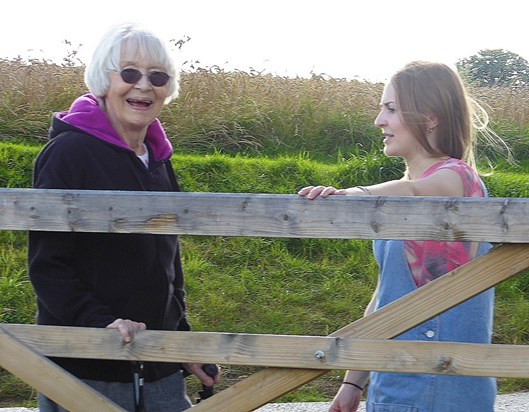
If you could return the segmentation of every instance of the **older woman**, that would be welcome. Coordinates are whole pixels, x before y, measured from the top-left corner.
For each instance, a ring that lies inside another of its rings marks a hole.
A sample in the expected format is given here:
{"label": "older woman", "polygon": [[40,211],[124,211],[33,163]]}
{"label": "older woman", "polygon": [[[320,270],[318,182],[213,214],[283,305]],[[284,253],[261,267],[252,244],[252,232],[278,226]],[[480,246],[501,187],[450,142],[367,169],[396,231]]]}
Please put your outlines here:
{"label": "older woman", "polygon": [[[34,167],[34,188],[119,190],[134,191],[180,191],[170,161],[172,148],[158,119],[163,106],[178,94],[178,78],[174,65],[163,42],[150,31],[136,25],[122,25],[114,28],[103,38],[86,69],[85,80],[90,92],[75,100],[68,111],[54,114],[50,131],[50,141],[39,154]],[[177,237],[168,235],[31,232],[29,236],[29,275],[38,299],[38,324],[50,325],[117,328],[124,342],[131,342],[135,330],[153,329],[164,330],[191,330],[186,318],[184,295],[184,281]],[[143,367],[146,408],[153,411],[180,411],[191,407],[181,372],[183,368],[196,375],[204,385],[212,386],[219,378],[206,375],[199,364],[147,363]],[[130,362],[55,358],[57,363],[128,410],[133,410],[132,374]],[[39,394],[40,411],[59,411],[63,409]]]}

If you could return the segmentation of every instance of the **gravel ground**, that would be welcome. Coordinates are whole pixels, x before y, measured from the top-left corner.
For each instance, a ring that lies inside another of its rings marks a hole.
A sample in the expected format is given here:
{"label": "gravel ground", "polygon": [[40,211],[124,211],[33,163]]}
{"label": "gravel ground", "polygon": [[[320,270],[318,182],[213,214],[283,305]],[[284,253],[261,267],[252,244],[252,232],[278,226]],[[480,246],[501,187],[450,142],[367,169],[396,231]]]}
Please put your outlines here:
{"label": "gravel ground", "polygon": [[[281,403],[269,404],[260,408],[255,412],[327,412],[330,403],[324,402],[313,402],[309,403]],[[496,403],[495,412],[529,412],[529,392],[523,392],[504,395],[498,395]],[[37,412],[37,409],[27,408],[0,408],[0,412]],[[365,412],[365,406],[363,402],[357,412]]]}
{"label": "gravel ground", "polygon": [[[495,412],[529,412],[529,392],[498,395],[495,407]],[[279,404],[269,404],[258,409],[257,412],[327,412],[330,405],[330,403],[322,402],[315,402],[311,403],[301,403]],[[365,412],[365,404],[362,402],[357,412]],[[466,411],[458,411],[462,412]]]}

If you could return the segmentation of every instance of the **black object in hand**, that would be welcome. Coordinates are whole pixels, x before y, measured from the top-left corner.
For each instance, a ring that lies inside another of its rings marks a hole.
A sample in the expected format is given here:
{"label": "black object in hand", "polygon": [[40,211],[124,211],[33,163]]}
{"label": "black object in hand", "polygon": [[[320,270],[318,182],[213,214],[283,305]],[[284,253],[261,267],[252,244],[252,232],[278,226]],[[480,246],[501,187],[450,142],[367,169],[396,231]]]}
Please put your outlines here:
{"label": "black object in hand", "polygon": [[[198,403],[202,400],[204,400],[214,395],[214,386],[210,386],[202,385],[202,391],[199,391],[199,394],[200,398],[197,398],[196,402]],[[218,369],[217,365],[213,364],[203,364],[202,368],[206,374],[212,378],[218,374]]]}

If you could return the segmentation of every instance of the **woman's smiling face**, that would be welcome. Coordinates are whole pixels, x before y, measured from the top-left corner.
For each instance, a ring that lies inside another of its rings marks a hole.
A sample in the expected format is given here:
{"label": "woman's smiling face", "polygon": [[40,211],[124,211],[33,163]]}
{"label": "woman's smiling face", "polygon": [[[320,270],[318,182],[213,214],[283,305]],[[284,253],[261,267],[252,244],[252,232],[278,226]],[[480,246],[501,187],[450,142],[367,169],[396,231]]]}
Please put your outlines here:
{"label": "woman's smiling face", "polygon": [[164,68],[158,66],[156,62],[139,58],[139,53],[130,53],[124,48],[120,65],[121,70],[131,68],[139,70],[143,75],[136,83],[132,84],[126,83],[121,77],[120,73],[114,72],[109,72],[110,85],[107,93],[105,97],[105,104],[106,112],[114,128],[121,134],[146,129],[159,115],[164,105],[165,100],[168,94],[168,88],[167,84],[160,87],[153,86],[146,75],[153,71],[165,71]]}

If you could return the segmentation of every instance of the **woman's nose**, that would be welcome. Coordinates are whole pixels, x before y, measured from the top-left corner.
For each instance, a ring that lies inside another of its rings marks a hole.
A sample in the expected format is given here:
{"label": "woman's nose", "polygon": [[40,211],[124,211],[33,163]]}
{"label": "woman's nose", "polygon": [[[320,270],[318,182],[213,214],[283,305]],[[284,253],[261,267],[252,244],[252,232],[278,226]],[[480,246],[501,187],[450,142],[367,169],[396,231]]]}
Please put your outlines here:
{"label": "woman's nose", "polygon": [[152,88],[152,84],[151,84],[150,80],[147,75],[143,74],[142,76],[135,85],[137,88],[144,89],[148,89]]}
{"label": "woman's nose", "polygon": [[381,127],[384,125],[384,119],[382,113],[379,113],[376,118],[375,117],[374,124],[375,126],[380,128]]}

